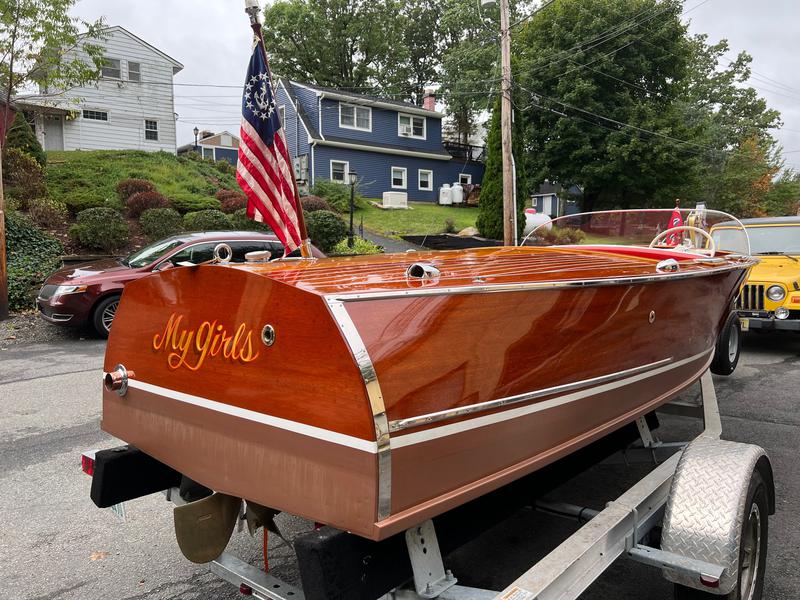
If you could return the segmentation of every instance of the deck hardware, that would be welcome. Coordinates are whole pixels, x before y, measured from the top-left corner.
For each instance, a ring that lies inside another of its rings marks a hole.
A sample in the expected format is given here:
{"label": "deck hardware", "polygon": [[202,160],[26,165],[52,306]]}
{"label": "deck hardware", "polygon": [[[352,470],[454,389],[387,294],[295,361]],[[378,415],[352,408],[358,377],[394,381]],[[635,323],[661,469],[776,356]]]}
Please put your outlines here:
{"label": "deck hardware", "polygon": [[651,310],[649,314],[648,320],[650,324],[653,324],[655,322],[656,316],[655,311],[653,311]]}
{"label": "deck hardware", "polygon": [[226,264],[230,262],[232,258],[232,249],[228,244],[224,243],[218,243],[214,248],[213,253],[213,257],[216,262],[222,264]]}
{"label": "deck hardware", "polygon": [[274,327],[270,324],[266,324],[263,328],[261,334],[261,338],[263,343],[268,347],[272,346],[275,342],[276,335]]}
{"label": "deck hardware", "polygon": [[134,371],[129,371],[121,364],[117,364],[114,370],[104,375],[104,386],[107,391],[116,391],[119,396],[123,396],[127,393],[129,380],[134,378]]}
{"label": "deck hardware", "polygon": [[657,263],[656,268],[657,272],[677,272],[680,268],[678,261],[672,258],[668,258]]}
{"label": "deck hardware", "polygon": [[434,279],[440,277],[441,273],[439,269],[430,263],[419,263],[414,263],[409,266],[406,271],[406,276],[410,278],[423,279]]}
{"label": "deck hardware", "polygon": [[245,258],[246,262],[250,263],[257,262],[266,262],[270,260],[272,253],[269,251],[253,251],[245,253]]}
{"label": "deck hardware", "polygon": [[420,525],[405,531],[406,542],[414,576],[414,586],[418,595],[423,598],[437,598],[446,590],[454,586],[457,582],[451,571],[445,570],[433,522],[429,519]]}

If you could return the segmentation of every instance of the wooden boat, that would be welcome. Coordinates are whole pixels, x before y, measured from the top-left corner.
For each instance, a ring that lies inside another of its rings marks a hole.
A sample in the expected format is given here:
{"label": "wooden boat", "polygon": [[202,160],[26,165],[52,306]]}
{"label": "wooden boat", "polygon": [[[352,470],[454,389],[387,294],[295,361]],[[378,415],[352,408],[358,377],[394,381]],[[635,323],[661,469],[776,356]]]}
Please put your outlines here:
{"label": "wooden boat", "polygon": [[127,390],[104,391],[102,428],[208,488],[378,540],[395,534],[546,465],[658,407],[699,378],[711,361],[716,338],[753,260],[723,253],[714,258],[675,250],[601,246],[492,248],[239,265],[219,264],[170,269],[127,286],[108,343],[104,370],[115,377],[127,372]]}

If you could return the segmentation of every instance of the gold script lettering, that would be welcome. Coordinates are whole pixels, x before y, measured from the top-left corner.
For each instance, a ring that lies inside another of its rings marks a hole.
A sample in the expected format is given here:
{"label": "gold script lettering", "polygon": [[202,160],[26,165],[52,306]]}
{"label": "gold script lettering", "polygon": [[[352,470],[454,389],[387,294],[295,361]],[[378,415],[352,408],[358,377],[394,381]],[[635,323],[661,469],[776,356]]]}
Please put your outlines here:
{"label": "gold script lettering", "polygon": [[239,324],[232,336],[218,321],[203,321],[195,330],[182,326],[183,316],[172,313],[169,318],[162,332],[153,335],[152,346],[153,350],[167,352],[167,365],[173,370],[183,367],[193,371],[199,370],[204,364],[207,358],[221,355],[225,359],[247,363],[254,361],[259,355],[253,344],[253,331],[248,329],[244,323]]}

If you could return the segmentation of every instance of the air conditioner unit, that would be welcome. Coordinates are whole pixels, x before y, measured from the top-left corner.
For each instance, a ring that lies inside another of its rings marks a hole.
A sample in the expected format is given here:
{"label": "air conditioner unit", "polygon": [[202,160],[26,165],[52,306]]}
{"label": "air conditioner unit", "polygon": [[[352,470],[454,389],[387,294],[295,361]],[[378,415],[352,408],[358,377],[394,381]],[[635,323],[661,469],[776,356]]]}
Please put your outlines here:
{"label": "air conditioner unit", "polygon": [[411,136],[412,134],[412,130],[411,126],[403,125],[401,125],[400,130],[400,135],[403,136]]}

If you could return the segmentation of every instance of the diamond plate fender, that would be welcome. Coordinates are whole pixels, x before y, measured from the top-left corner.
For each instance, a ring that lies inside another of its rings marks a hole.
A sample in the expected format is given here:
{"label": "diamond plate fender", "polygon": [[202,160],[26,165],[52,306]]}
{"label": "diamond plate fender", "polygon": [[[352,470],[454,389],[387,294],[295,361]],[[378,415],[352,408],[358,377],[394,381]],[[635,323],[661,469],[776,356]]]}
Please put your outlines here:
{"label": "diamond plate fender", "polygon": [[767,488],[770,515],[774,512],[774,489],[771,465],[765,451],[758,446],[727,441],[701,436],[687,446],[678,464],[665,510],[661,546],[663,550],[687,557],[705,561],[724,567],[725,571],[716,589],[704,588],[699,581],[667,569],[662,573],[669,581],[715,594],[725,595],[731,592],[737,584],[739,565],[739,549],[747,494],[754,471],[760,472]]}

